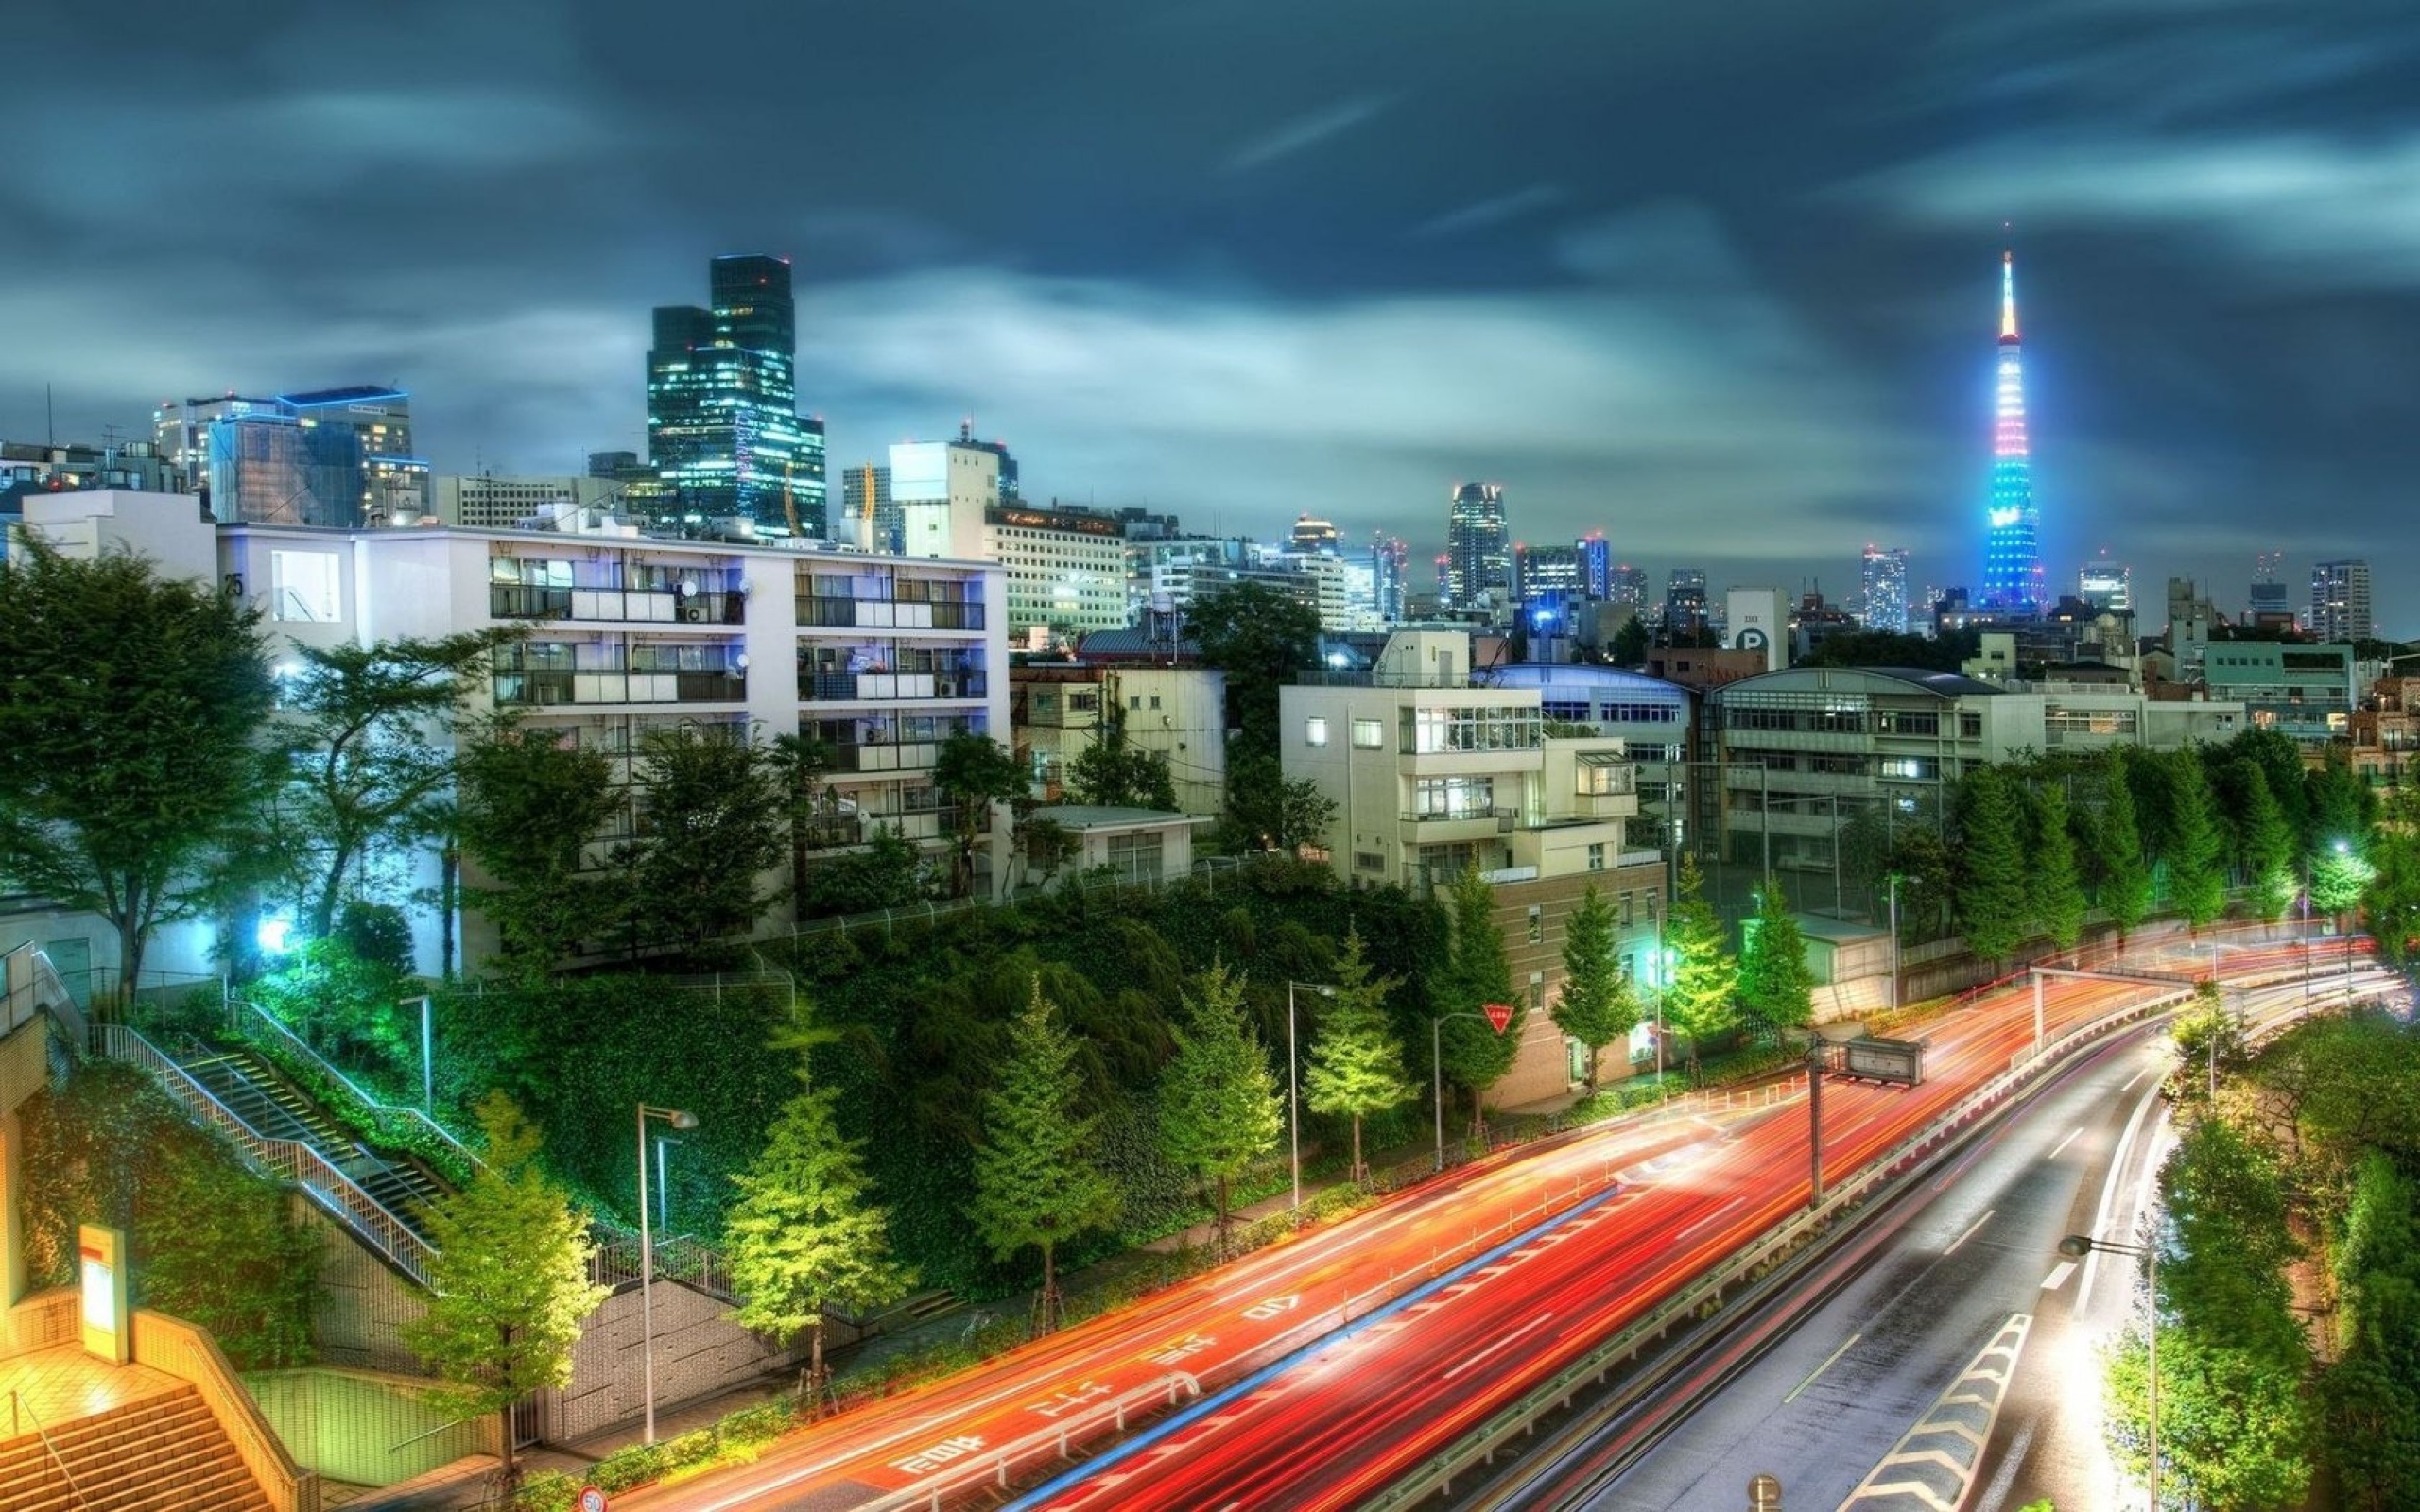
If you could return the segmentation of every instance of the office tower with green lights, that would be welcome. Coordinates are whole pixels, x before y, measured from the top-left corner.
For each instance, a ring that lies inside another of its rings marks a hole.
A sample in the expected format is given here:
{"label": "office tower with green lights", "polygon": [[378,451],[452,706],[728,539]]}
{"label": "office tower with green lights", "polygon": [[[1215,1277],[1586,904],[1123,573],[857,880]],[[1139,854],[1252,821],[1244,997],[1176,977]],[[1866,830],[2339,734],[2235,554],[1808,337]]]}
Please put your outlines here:
{"label": "office tower with green lights", "polygon": [[822,537],[826,529],[824,438],[821,421],[798,415],[794,376],[796,332],[790,265],[786,259],[758,255],[716,257],[710,265],[711,307],[658,306],[648,358],[648,455],[663,490],[657,507],[668,523],[695,528],[733,517],[747,521],[758,534]]}

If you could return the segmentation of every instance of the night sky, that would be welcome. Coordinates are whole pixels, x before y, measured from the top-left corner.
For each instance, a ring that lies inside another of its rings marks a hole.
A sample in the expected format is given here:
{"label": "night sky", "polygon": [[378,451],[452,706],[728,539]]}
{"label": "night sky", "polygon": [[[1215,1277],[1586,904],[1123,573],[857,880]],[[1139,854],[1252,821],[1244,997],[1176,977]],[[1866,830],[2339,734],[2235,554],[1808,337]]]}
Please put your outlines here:
{"label": "night sky", "polygon": [[2285,549],[2296,604],[2316,557],[2368,556],[2386,630],[2420,633],[2420,559],[2411,521],[2420,433],[2420,6],[2168,0],[1460,3],[619,3],[64,5],[12,6],[0,183],[0,438],[40,439],[51,383],[62,439],[143,432],[159,399],[386,381],[412,390],[420,449],[440,472],[577,472],[590,449],[644,448],[643,357],[650,305],[701,301],[712,253],[787,253],[800,282],[801,407],[826,418],[836,469],[974,421],[1018,454],[1028,494],[1178,510],[1192,527],[1273,535],[1306,509],[1361,539],[1381,524],[1434,554],[1455,480],[1502,481],[1516,536],[1544,541],[1602,527],[1619,558],[1648,566],[1850,595],[1864,542],[1908,545],[1918,586],[1978,579],[2001,223],[2014,222],[2045,550],[2054,587],[2098,546],[2131,563],[2153,630],[2167,575],[2193,573],[2225,610],[2241,608],[2256,550]]}

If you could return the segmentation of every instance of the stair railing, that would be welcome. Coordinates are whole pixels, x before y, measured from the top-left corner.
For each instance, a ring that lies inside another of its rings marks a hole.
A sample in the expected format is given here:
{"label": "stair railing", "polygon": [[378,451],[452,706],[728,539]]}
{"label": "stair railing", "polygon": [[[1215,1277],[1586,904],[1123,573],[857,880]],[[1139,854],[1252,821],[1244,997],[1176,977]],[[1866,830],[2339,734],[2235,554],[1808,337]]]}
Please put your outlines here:
{"label": "stair railing", "polygon": [[89,1052],[91,1038],[88,1020],[45,954],[27,942],[9,951],[0,960],[0,981],[5,981],[7,998],[6,1014],[0,1014],[0,1034],[9,1033],[40,1012],[48,1012],[78,1055]]}
{"label": "stair railing", "polygon": [[414,1280],[427,1285],[427,1264],[437,1251],[409,1224],[380,1203],[320,1150],[308,1144],[262,1135],[181,1066],[130,1026],[112,1022],[95,1027],[102,1055],[147,1070],[199,1120],[223,1131],[256,1166],[272,1176],[297,1184]]}
{"label": "stair railing", "polygon": [[394,1116],[417,1125],[459,1154],[475,1169],[485,1169],[485,1162],[447,1128],[421,1108],[383,1102],[339,1070],[269,1011],[245,999],[233,999],[230,1005],[238,1033],[258,1029],[306,1061],[320,1073],[340,1085],[374,1113]]}
{"label": "stair railing", "polygon": [[55,1443],[51,1439],[39,1417],[29,1403],[24,1402],[19,1389],[11,1388],[9,1392],[10,1401],[11,1437],[23,1436],[19,1415],[32,1420],[35,1432],[52,1461],[56,1464],[71,1493],[79,1506],[89,1509],[92,1504]]}

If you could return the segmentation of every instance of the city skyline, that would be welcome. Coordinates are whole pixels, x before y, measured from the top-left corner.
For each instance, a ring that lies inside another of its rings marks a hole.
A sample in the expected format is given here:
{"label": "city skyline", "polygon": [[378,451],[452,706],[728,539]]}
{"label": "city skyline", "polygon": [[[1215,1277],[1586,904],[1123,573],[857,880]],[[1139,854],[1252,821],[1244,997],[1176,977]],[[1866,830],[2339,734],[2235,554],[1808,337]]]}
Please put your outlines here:
{"label": "city skyline", "polygon": [[[2109,5],[2008,17],[1875,0],[1823,14],[1494,21],[1412,8],[1392,11],[1378,57],[1250,8],[1213,26],[1172,7],[1120,18],[852,15],[814,31],[819,88],[777,102],[656,75],[662,42],[633,9],[438,6],[404,38],[351,14],[246,43],[38,21],[19,168],[2,187],[21,232],[0,248],[12,340],[0,355],[0,437],[132,435],[162,398],[391,381],[414,393],[417,437],[437,472],[576,473],[590,450],[643,450],[647,310],[693,286],[698,259],[723,251],[786,252],[797,267],[799,412],[826,418],[838,468],[975,412],[1029,459],[1033,493],[1176,511],[1211,528],[1276,528],[1310,499],[1350,538],[1404,521],[1423,559],[1443,545],[1435,493],[1461,477],[1504,481],[1519,539],[1558,541],[1601,527],[1629,560],[1703,562],[1719,579],[1848,578],[1862,541],[1903,543],[1927,580],[1979,586],[1977,438],[1990,421],[1971,317],[2010,219],[2039,337],[2028,354],[2052,583],[2100,545],[2142,572],[2233,584],[2290,507],[2308,558],[2373,556],[2390,632],[2420,575],[2382,550],[2417,457],[2380,406],[2420,376],[2420,263],[2399,225],[2370,212],[2411,173],[2395,77],[2420,22],[2382,7],[2308,15]],[[938,31],[966,43],[934,64],[971,103],[904,121],[882,110],[884,66]],[[977,77],[1063,101],[1049,112],[971,110]],[[1869,82],[1833,105],[1805,82],[1853,58]],[[1490,128],[1454,129],[1419,101],[1450,86]],[[751,33],[769,53],[805,43],[805,21],[772,20]],[[170,160],[130,146],[171,124],[186,147]],[[1664,141],[1671,152],[1606,158],[1591,142]],[[1599,85],[1560,87],[1585,57]]]}

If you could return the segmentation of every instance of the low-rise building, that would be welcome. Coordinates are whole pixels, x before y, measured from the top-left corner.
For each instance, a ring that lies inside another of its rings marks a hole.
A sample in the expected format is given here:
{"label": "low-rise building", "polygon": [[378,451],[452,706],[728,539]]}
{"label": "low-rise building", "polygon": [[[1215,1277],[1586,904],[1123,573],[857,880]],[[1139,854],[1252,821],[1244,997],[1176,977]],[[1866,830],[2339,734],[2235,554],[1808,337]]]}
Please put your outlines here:
{"label": "low-rise building", "polygon": [[2416,720],[2411,689],[2415,679],[2405,677],[2383,677],[2377,679],[2350,722],[2349,758],[2352,771],[2372,788],[2390,789],[2402,785],[2410,772],[2413,751],[2420,750],[2420,720]]}
{"label": "low-rise building", "polygon": [[1169,666],[1040,664],[1018,667],[1010,673],[1010,713],[1015,748],[1029,761],[1034,782],[1053,800],[1063,794],[1072,764],[1115,725],[1132,747],[1156,754],[1167,763],[1179,810],[1188,815],[1214,816],[1223,812],[1225,800],[1224,674],[1215,669]]}
{"label": "low-rise building", "polygon": [[2349,737],[2356,700],[2355,647],[2348,644],[2309,644],[2267,641],[2209,641],[2203,649],[2202,679],[2211,696],[2242,703],[2254,724],[2278,730],[2311,747]]}

